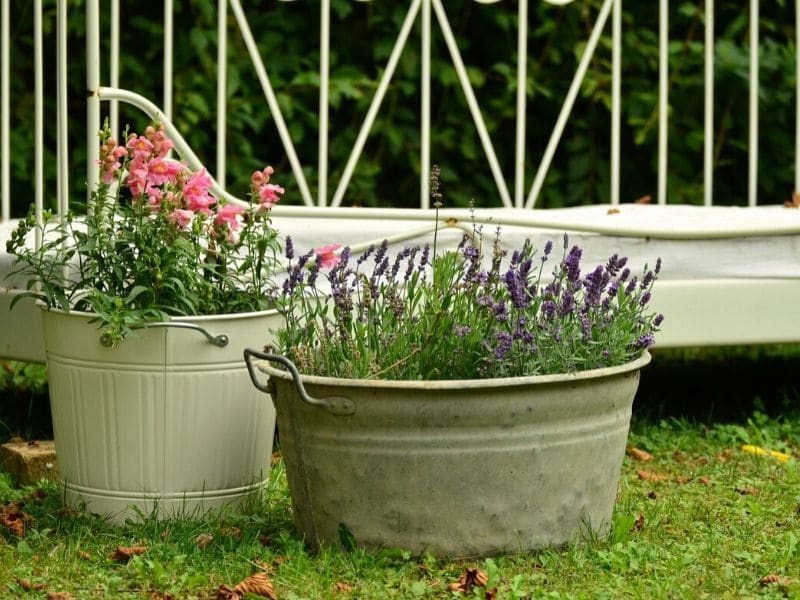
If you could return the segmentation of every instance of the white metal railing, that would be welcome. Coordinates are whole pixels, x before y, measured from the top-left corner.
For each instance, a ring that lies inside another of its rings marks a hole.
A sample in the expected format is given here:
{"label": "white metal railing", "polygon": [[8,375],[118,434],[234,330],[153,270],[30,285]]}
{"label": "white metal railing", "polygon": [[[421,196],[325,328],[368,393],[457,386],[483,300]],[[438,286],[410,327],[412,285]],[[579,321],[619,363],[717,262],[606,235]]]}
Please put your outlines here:
{"label": "white metal railing", "polygon": [[[340,207],[370,131],[415,22],[421,22],[421,93],[420,208],[427,208],[430,165],[430,126],[431,36],[434,25],[439,28],[462,89],[501,200],[505,207],[534,208],[592,57],[610,16],[612,45],[612,83],[610,160],[610,203],[620,203],[621,122],[622,0],[603,1],[529,190],[525,190],[526,160],[525,136],[528,101],[525,93],[529,0],[518,0],[518,10],[517,119],[512,188],[494,149],[442,0],[409,0],[408,9],[339,181],[331,188],[329,178],[328,109],[330,30],[330,0],[320,0],[320,60],[318,194],[314,199],[266,69],[248,23],[246,12],[240,0],[218,0],[218,32],[217,143],[216,178],[220,189],[225,186],[225,127],[227,11],[231,10],[274,119],[305,206]],[[89,189],[95,176],[96,145],[95,132],[100,120],[100,100],[108,100],[112,127],[118,129],[118,101],[126,101],[141,107],[142,101],[119,87],[119,48],[120,0],[110,0],[110,28],[109,87],[101,87],[99,41],[99,0],[85,1],[87,25],[87,88],[97,92],[89,98],[87,136]],[[657,203],[667,203],[669,99],[669,0],[658,0],[659,30],[658,168]],[[67,209],[69,190],[67,133],[66,30],[67,0],[57,0],[56,32],[58,82],[56,95],[59,175],[57,185],[58,209]],[[10,218],[9,69],[9,44],[10,0],[0,0],[2,42],[0,53],[0,219]],[[757,204],[758,184],[759,104],[759,0],[749,0],[750,37],[749,140],[747,205]],[[714,0],[704,0],[705,34],[703,184],[705,205],[713,205],[714,73]],[[35,25],[35,115],[35,204],[41,207],[44,183],[41,171],[44,91],[42,84],[42,2],[36,0],[33,9]],[[173,0],[164,0],[164,94],[157,112],[169,122],[172,112]],[[797,61],[795,178],[794,187],[800,191],[800,57]],[[569,5],[571,0],[544,0],[552,4]],[[795,17],[800,23],[800,0],[795,3]],[[795,37],[800,49],[800,26]],[[184,155],[188,148],[179,148]]]}

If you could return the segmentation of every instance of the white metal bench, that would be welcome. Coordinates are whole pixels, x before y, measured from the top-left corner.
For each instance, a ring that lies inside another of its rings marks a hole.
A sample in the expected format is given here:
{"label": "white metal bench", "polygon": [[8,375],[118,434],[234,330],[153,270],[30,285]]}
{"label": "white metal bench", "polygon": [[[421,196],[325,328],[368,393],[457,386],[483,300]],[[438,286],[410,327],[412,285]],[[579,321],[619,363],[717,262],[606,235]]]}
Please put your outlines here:
{"label": "white metal bench", "polygon": [[[526,85],[518,85],[516,154],[513,190],[509,188],[468,79],[442,0],[410,0],[408,12],[340,181],[332,194],[328,192],[327,170],[328,152],[328,73],[330,1],[321,0],[320,130],[318,198],[313,198],[246,18],[246,11],[239,0],[220,1],[220,40],[227,38],[225,12],[231,8],[280,133],[305,206],[278,206],[273,220],[282,233],[292,235],[300,248],[331,242],[362,244],[388,237],[398,246],[431,238],[434,215],[428,205],[428,176],[431,164],[430,89],[430,39],[432,27],[438,24],[462,86],[502,202],[502,208],[477,209],[477,220],[502,226],[507,245],[528,236],[543,241],[569,232],[573,241],[585,247],[588,261],[602,261],[614,252],[629,256],[636,267],[661,255],[665,265],[654,299],[655,308],[668,315],[657,341],[660,347],[676,346],[800,342],[800,210],[757,205],[758,129],[758,0],[751,0],[751,41],[750,132],[749,183],[745,208],[712,206],[713,74],[714,0],[706,0],[706,69],[704,170],[704,207],[693,207],[667,204],[667,66],[666,57],[668,1],[660,0],[662,57],[659,84],[659,171],[656,200],[652,206],[620,203],[621,0],[604,0],[530,190],[524,190]],[[413,24],[420,20],[423,52],[419,210],[342,208],[355,166]],[[536,202],[590,60],[608,20],[613,34],[610,205],[545,210],[536,208]],[[165,1],[165,96],[160,107],[130,90],[120,88],[115,75],[119,57],[112,51],[110,86],[100,86],[99,0],[86,0],[89,140],[100,124],[101,102],[108,102],[113,127],[117,129],[117,104],[124,101],[165,120],[169,132],[171,109],[171,1]],[[16,291],[0,281],[0,343],[0,356],[39,361],[44,359],[37,309],[30,303],[20,303],[11,314],[6,308]],[[1,123],[3,144],[0,159],[4,163],[0,243],[11,226],[8,193],[8,123]],[[441,213],[444,243],[454,243],[471,218],[467,210],[445,209]],[[58,34],[60,80],[59,132],[66,131],[65,34]],[[215,173],[225,181],[224,90],[222,86],[218,102],[219,153]],[[519,0],[518,50],[522,57],[526,54],[528,0]],[[66,134],[59,135],[62,184],[58,206],[67,206]],[[197,169],[201,163],[173,129],[182,158]],[[65,26],[66,0],[59,0],[58,32]],[[0,276],[9,268],[3,245],[0,249]],[[3,87],[4,116],[8,114],[7,67]],[[8,5],[4,2],[4,48],[8,38]],[[800,151],[796,157],[795,189],[800,189]],[[518,81],[526,81],[525,61],[519,62]],[[96,158],[94,143],[88,143],[90,166]],[[42,207],[41,183],[35,201]],[[232,198],[222,187],[216,188],[220,195]],[[547,0],[554,4],[567,4],[569,0]],[[40,111],[35,124],[41,135]],[[38,69],[44,68],[38,53]]]}

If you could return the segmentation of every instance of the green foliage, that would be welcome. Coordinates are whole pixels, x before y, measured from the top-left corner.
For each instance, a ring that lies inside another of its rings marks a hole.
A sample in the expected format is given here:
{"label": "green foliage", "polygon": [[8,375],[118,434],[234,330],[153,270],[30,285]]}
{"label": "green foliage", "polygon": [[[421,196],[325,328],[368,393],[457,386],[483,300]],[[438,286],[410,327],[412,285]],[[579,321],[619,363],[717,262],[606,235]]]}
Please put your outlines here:
{"label": "green foliage", "polygon": [[[376,89],[407,8],[406,3],[332,1],[329,194],[341,178],[349,153]],[[317,156],[319,61],[318,7],[312,3],[245,3],[244,8],[312,191],[317,182]],[[420,73],[419,24],[413,29],[345,198],[346,205],[418,206]],[[516,77],[516,5],[507,3],[485,6],[470,0],[449,0],[445,6],[507,182],[513,181]],[[526,190],[530,184],[602,0],[580,0],[561,8],[542,2],[531,3],[529,19],[527,158]],[[656,192],[658,45],[657,8],[650,2],[623,3],[622,199],[626,201]],[[540,199],[540,206],[559,207],[608,200],[610,101],[610,30],[608,26],[587,74]],[[703,3],[686,1],[670,3],[670,143],[668,180],[670,201],[702,203]],[[782,203],[792,188],[794,96],[794,17],[791,2],[774,2],[761,6],[761,119],[759,190],[763,203]],[[715,80],[715,202],[722,204],[742,202],[746,191],[748,43],[748,13],[737,0],[716,1]],[[445,166],[442,173],[452,204],[464,206],[474,197],[481,206],[499,205],[498,194],[445,45],[434,18],[432,65],[432,157]],[[213,3],[177,0],[175,42],[174,121],[205,164],[215,165],[216,14]],[[290,166],[233,16],[229,10],[227,128],[229,181],[244,181],[260,164],[271,163],[287,174]],[[15,213],[23,214],[32,195],[32,62],[31,2],[12,1],[12,127],[15,131],[11,164]],[[158,69],[162,56],[162,7],[156,3],[122,3],[120,84],[160,103],[162,82]],[[79,199],[84,195],[85,152],[84,53],[72,50],[69,64],[70,166],[72,194]],[[84,11],[71,9],[68,16],[70,49],[83,47]],[[55,127],[46,127],[45,147],[48,183],[54,184]],[[55,123],[55,69],[46,69],[47,123]],[[44,0],[47,31],[54,30],[55,0]],[[136,109],[121,107],[121,122],[138,123],[142,118]],[[301,199],[296,183],[289,177],[286,186],[293,203]],[[54,43],[45,45],[46,64],[55,64]],[[108,10],[102,10],[103,31],[108,31]],[[108,60],[101,65],[107,82]]]}

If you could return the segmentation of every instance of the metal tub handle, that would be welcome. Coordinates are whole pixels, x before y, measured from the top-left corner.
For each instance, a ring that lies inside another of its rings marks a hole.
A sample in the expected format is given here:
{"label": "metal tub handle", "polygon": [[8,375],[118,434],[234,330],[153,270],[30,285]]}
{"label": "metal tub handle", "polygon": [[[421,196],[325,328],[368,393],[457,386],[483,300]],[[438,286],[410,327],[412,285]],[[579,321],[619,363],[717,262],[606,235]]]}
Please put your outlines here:
{"label": "metal tub handle", "polygon": [[[203,328],[195,324],[191,323],[177,322],[168,321],[166,322],[156,322],[147,324],[144,328],[173,328],[188,329],[196,331],[202,334],[206,338],[208,342],[218,347],[222,348],[227,346],[229,342],[229,336],[225,334],[213,335]],[[104,334],[100,336],[100,341],[103,346],[108,347],[112,346],[113,342],[110,337]]]}
{"label": "metal tub handle", "polygon": [[310,405],[326,408],[333,415],[342,416],[355,414],[355,405],[351,399],[339,396],[333,396],[322,399],[310,396],[304,388],[301,376],[295,364],[285,356],[261,352],[246,348],[244,352],[244,357],[252,382],[257,389],[266,393],[274,394],[270,384],[265,384],[258,380],[252,360],[254,358],[279,363],[285,366],[291,375],[296,389],[302,401]]}

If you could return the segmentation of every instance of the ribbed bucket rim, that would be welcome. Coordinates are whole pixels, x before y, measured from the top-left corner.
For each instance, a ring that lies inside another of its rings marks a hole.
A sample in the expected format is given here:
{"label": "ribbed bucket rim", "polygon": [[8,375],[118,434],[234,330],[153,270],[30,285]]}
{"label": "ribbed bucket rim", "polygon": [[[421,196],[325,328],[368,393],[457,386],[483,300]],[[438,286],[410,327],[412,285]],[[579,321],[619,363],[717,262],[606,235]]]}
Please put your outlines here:
{"label": "ribbed bucket rim", "polygon": [[[226,313],[199,315],[171,316],[167,317],[170,321],[183,322],[206,322],[218,320],[245,319],[261,316],[270,316],[280,313],[276,307],[259,311],[255,311],[234,313]],[[55,307],[47,307],[40,299],[36,303],[42,311],[67,316],[74,316],[89,319],[98,317],[97,313],[83,311],[72,309],[68,311]]]}
{"label": "ribbed bucket rim", "polygon": [[[424,390],[447,390],[467,387],[472,388],[486,388],[519,386],[539,384],[566,383],[605,378],[640,370],[651,361],[651,354],[645,350],[638,358],[621,365],[579,371],[572,373],[564,373],[515,377],[480,379],[434,380],[413,380],[353,379],[307,375],[300,375],[304,385],[332,386],[346,388],[397,389]],[[277,369],[264,360],[254,361],[254,366],[267,375],[292,382],[292,376],[288,371]]]}

